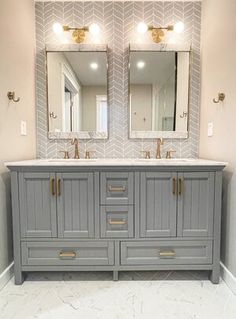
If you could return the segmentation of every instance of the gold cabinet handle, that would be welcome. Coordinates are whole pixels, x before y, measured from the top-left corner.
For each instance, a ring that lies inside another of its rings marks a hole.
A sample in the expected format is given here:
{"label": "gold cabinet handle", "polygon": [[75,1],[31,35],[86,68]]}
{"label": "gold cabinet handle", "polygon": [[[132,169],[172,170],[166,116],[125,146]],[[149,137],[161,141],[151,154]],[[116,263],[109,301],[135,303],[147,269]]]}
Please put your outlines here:
{"label": "gold cabinet handle", "polygon": [[175,257],[176,256],[176,252],[173,250],[170,250],[166,251],[160,251],[159,254],[160,257]]}
{"label": "gold cabinet handle", "polygon": [[76,256],[76,252],[73,251],[69,252],[71,251],[66,252],[62,251],[59,253],[59,257],[62,258],[75,258]]}
{"label": "gold cabinet handle", "polygon": [[176,182],[176,178],[173,178],[172,183],[172,191],[173,195],[174,195],[178,194],[176,192],[177,188],[176,185],[177,187]]}
{"label": "gold cabinet handle", "polygon": [[51,178],[50,183],[51,193],[54,197],[55,195],[55,179],[53,178]]}
{"label": "gold cabinet handle", "polygon": [[124,192],[126,188],[125,186],[121,187],[115,187],[109,186],[108,189],[109,192]]}
{"label": "gold cabinet handle", "polygon": [[61,179],[57,179],[57,195],[60,196],[61,194]]}
{"label": "gold cabinet handle", "polygon": [[179,177],[178,184],[178,194],[181,195],[183,194],[183,180],[180,178]]}
{"label": "gold cabinet handle", "polygon": [[127,224],[127,221],[117,220],[113,220],[109,219],[108,222],[110,225],[123,225]]}

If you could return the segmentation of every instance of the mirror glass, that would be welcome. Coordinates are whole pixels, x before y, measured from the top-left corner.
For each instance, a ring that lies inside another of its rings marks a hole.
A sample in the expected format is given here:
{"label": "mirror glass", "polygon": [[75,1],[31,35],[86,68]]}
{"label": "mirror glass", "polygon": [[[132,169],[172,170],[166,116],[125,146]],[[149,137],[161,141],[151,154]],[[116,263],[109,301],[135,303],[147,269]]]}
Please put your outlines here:
{"label": "mirror glass", "polygon": [[77,133],[78,137],[85,138],[107,138],[108,132],[108,110],[107,87],[107,56],[106,52],[90,52],[84,51],[80,52],[62,51],[56,52],[47,52],[47,72],[48,106],[48,122],[49,132],[54,136],[58,136],[67,138],[71,133]]}
{"label": "mirror glass", "polygon": [[179,137],[187,137],[188,123],[189,83],[189,52],[165,51],[130,51],[130,102],[130,137],[136,137],[140,138],[151,137]]}

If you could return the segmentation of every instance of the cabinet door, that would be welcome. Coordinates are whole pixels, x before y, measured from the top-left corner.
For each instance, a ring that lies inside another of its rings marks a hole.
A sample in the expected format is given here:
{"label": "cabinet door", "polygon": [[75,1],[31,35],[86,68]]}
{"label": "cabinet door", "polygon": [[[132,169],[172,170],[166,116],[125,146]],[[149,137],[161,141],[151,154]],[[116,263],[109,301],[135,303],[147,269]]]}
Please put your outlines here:
{"label": "cabinet door", "polygon": [[140,199],[140,219],[141,223],[140,227],[141,233],[141,237],[165,237],[176,236],[176,220],[177,210],[176,206],[177,202],[176,187],[176,182],[177,174],[169,172],[141,172]]}
{"label": "cabinet door", "polygon": [[45,173],[19,173],[19,188],[20,210],[20,215],[21,237],[56,237],[57,235],[56,203],[56,195],[54,190],[55,186],[55,174]]}
{"label": "cabinet door", "polygon": [[205,237],[212,236],[213,228],[213,220],[214,198],[214,172],[187,172],[185,173],[178,173],[178,185],[179,183],[178,192],[178,236],[196,236]]}
{"label": "cabinet door", "polygon": [[58,220],[58,225],[59,237],[66,237],[70,238],[75,237],[81,237],[88,238],[94,236],[94,200],[93,173],[57,173],[57,198]]}

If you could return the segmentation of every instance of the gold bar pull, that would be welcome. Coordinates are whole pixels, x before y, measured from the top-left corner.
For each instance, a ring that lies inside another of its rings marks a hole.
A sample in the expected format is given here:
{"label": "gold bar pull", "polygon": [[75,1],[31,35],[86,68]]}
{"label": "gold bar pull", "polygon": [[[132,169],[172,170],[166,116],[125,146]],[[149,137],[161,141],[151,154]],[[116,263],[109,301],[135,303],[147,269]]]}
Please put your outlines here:
{"label": "gold bar pull", "polygon": [[124,192],[126,188],[125,186],[121,187],[115,187],[109,186],[108,189],[109,192]]}
{"label": "gold bar pull", "polygon": [[54,197],[55,195],[55,179],[53,178],[51,178],[50,183],[51,193]]}
{"label": "gold bar pull", "polygon": [[61,179],[58,179],[57,182],[57,195],[60,196],[61,194]]}
{"label": "gold bar pull", "polygon": [[169,250],[165,251],[160,251],[159,254],[160,257],[175,257],[176,255],[175,251],[173,250]]}
{"label": "gold bar pull", "polygon": [[173,195],[176,195],[176,178],[173,178],[172,183],[172,189]]}
{"label": "gold bar pull", "polygon": [[178,191],[179,195],[182,195],[183,193],[183,181],[180,177],[179,179],[178,182],[179,180],[178,187]]}
{"label": "gold bar pull", "polygon": [[110,220],[112,219],[108,220],[108,223],[111,225],[123,225],[127,224],[127,221],[117,220]]}
{"label": "gold bar pull", "polygon": [[62,251],[59,253],[59,257],[62,258],[75,258],[76,256],[76,252],[73,251],[69,252],[71,251],[66,252]]}

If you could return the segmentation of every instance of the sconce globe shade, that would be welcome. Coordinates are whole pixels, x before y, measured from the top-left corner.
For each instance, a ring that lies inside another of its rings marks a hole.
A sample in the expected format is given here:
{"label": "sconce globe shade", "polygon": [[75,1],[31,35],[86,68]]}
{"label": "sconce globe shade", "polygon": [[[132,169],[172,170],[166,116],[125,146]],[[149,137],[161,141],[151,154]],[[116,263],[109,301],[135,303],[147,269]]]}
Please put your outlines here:
{"label": "sconce globe shade", "polygon": [[89,28],[89,32],[94,36],[97,36],[100,32],[100,28],[98,24],[94,23],[92,23]]}
{"label": "sconce globe shade", "polygon": [[147,24],[143,22],[141,22],[137,25],[137,29],[138,33],[143,34],[147,32],[148,28]]}
{"label": "sconce globe shade", "polygon": [[56,34],[61,34],[63,32],[63,28],[61,24],[57,22],[56,21],[53,25],[53,32]]}
{"label": "sconce globe shade", "polygon": [[184,29],[184,23],[182,21],[178,21],[180,22],[175,23],[174,27],[174,31],[177,33],[182,33]]}

